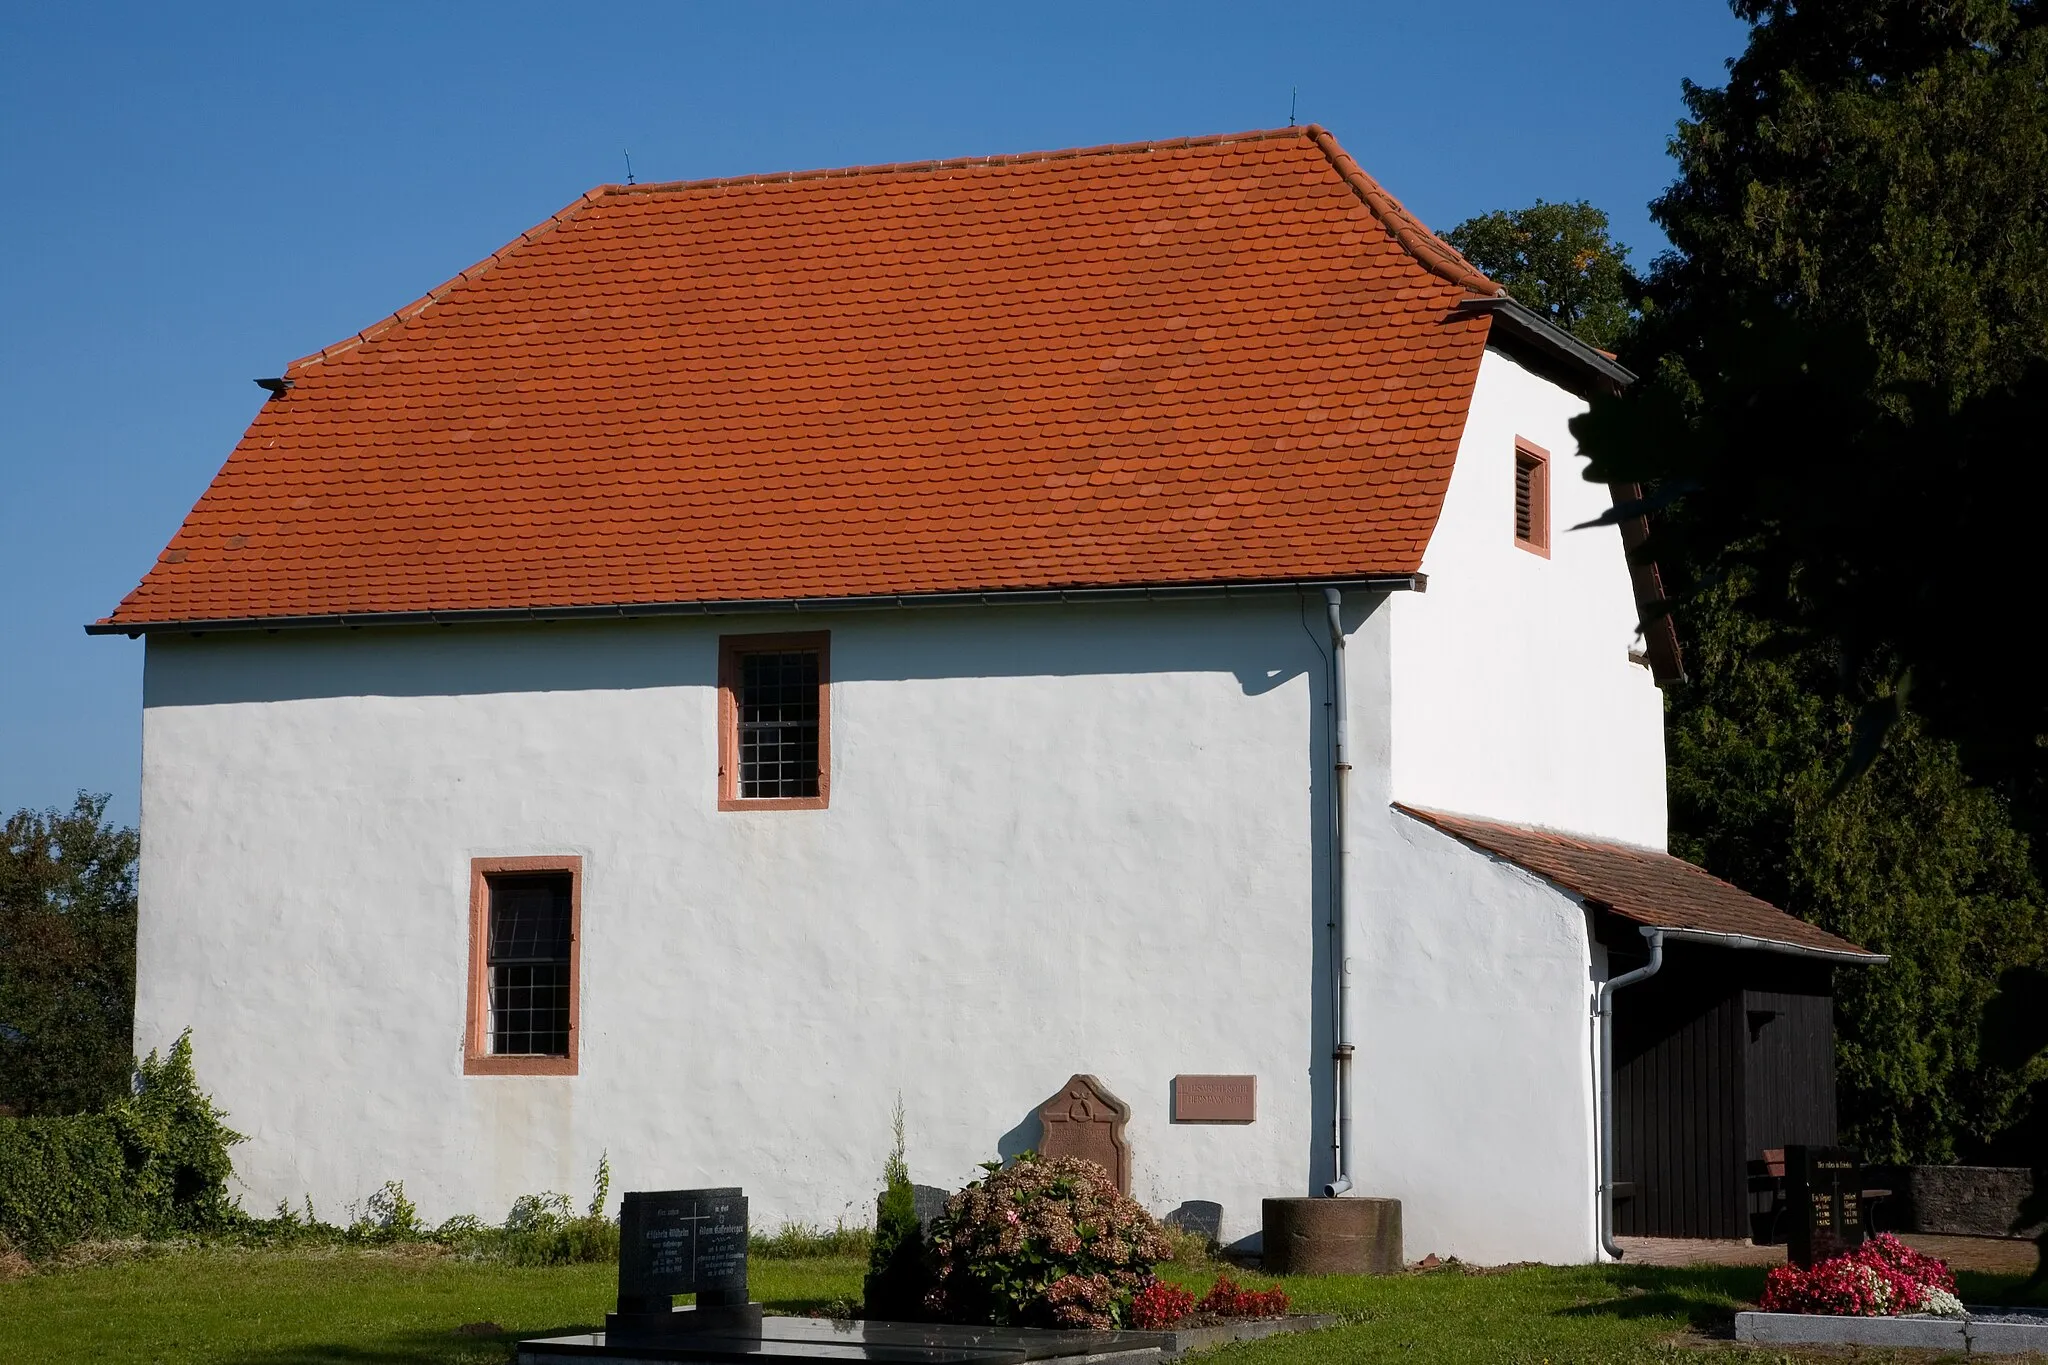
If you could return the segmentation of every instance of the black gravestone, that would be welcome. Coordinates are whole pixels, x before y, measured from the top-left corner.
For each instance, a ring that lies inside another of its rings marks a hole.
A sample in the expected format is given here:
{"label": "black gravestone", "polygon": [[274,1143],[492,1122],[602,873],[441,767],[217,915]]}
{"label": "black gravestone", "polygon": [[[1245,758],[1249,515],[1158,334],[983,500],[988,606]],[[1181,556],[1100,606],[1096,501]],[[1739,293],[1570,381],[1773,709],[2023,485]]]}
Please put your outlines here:
{"label": "black gravestone", "polygon": [[1861,1205],[1862,1169],[1858,1153],[1842,1148],[1789,1145],[1785,1148],[1785,1188],[1790,1224],[1787,1246],[1788,1260],[1804,1268],[1852,1249],[1865,1239],[1865,1226]]}
{"label": "black gravestone", "polygon": [[[748,1241],[747,1200],[738,1187],[679,1191],[625,1193],[621,1205],[618,1306],[605,1320],[608,1340],[644,1339],[715,1326],[758,1325],[762,1308],[748,1301],[747,1255]],[[697,1295],[696,1309],[675,1310],[672,1297],[685,1293]]]}
{"label": "black gravestone", "polygon": [[1203,1236],[1212,1244],[1220,1243],[1222,1226],[1222,1205],[1214,1201],[1188,1200],[1166,1215],[1164,1221],[1186,1232]]}
{"label": "black gravestone", "polygon": [[915,1213],[925,1236],[931,1235],[933,1221],[944,1212],[953,1192],[942,1188],[914,1184],[912,1187]]}

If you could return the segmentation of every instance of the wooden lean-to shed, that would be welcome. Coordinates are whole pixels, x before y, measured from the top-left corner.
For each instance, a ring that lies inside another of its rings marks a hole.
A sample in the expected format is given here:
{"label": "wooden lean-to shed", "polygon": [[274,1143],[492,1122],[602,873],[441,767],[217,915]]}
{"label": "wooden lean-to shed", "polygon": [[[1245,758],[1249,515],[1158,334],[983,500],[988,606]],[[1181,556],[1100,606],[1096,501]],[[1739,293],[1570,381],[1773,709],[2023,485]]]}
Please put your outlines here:
{"label": "wooden lean-to shed", "polygon": [[[1832,1021],[1834,964],[1826,959],[1678,941],[1666,945],[1664,965],[1656,976],[1615,996],[1616,1231],[1623,1235],[1771,1240],[1774,1195],[1768,1180],[1756,1180],[1765,1153],[1794,1144],[1833,1145],[1837,1138]],[[1631,922],[1610,938],[1615,970],[1625,970],[1642,960],[1642,940]],[[1635,960],[1621,960],[1623,946]]]}
{"label": "wooden lean-to shed", "polygon": [[1832,1013],[1835,968],[1883,964],[1887,959],[1813,926],[1668,853],[1548,831],[1423,811],[1409,813],[1581,896],[1607,963],[1598,979],[1615,979],[1649,961],[1645,930],[1657,930],[1665,943],[1658,972],[1614,993],[1615,1231],[1622,1235],[1732,1239],[1773,1236],[1775,1190],[1763,1171],[1765,1153],[1794,1144],[1834,1145],[1836,1138]]}

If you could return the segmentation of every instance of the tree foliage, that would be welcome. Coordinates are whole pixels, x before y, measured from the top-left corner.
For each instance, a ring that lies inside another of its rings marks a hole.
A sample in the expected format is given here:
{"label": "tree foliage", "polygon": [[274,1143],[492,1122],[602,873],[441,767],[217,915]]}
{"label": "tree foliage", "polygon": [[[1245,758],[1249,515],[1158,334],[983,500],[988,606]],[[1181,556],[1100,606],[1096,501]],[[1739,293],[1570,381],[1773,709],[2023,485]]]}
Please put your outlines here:
{"label": "tree foliage", "polygon": [[131,1042],[135,970],[137,833],[108,825],[104,818],[107,797],[81,793],[70,812],[20,810],[7,820],[0,838],[0,1104],[23,1114],[75,1114],[93,1111],[129,1093],[133,1061]]}
{"label": "tree foliage", "polygon": [[1850,746],[1857,707],[1825,649],[1785,649],[1777,627],[1734,606],[1735,590],[1723,587],[1691,603],[1682,615],[1692,681],[1672,692],[1667,737],[1673,851],[1808,920],[1893,959],[1883,967],[1836,970],[1838,1103],[1843,1132],[1871,1161],[1945,1162],[1973,1158],[2024,1110],[2029,1069],[1981,1046],[1982,1024],[2000,974],[2040,962],[2048,918],[2027,848],[1998,795],[1968,780],[1952,745],[1908,715],[1862,779],[1834,790]]}
{"label": "tree foliage", "polygon": [[1610,240],[1608,214],[1588,202],[1548,203],[1541,200],[1529,208],[1493,212],[1465,220],[1447,233],[1445,239],[1514,298],[1590,345],[1605,349],[1614,346],[1630,326],[1642,286],[1626,264],[1627,248]]}
{"label": "tree foliage", "polygon": [[152,1236],[225,1228],[243,1218],[226,1185],[233,1172],[229,1148],[243,1137],[225,1126],[224,1115],[198,1087],[188,1031],[163,1057],[154,1051],[134,1064],[136,1085],[96,1114],[0,1119],[0,1249],[11,1244],[39,1256],[81,1239],[129,1234]]}
{"label": "tree foliage", "polygon": [[1616,349],[1643,380],[1622,395],[1598,398],[1573,427],[1598,479],[1651,487],[1652,553],[1676,592],[1696,682],[1672,696],[1673,835],[1712,869],[1895,959],[1889,968],[1838,973],[1842,1115],[1872,1155],[1937,1161],[1974,1153],[2023,1112],[2026,1075],[1980,1044],[1992,981],[2042,961],[2043,899],[2023,831],[2043,828],[2048,699],[2006,646],[2022,622],[2036,508],[2048,489],[2048,30],[2041,5],[2003,0],[1734,0],[1752,31],[1723,88],[1685,87],[1689,115],[1672,144],[1680,176],[1651,209],[1674,246],[1651,270],[1640,319]]}
{"label": "tree foliage", "polygon": [[2006,792],[2027,828],[2040,828],[2048,789],[2048,697],[2000,647],[2027,610],[2013,594],[2031,566],[2035,510],[2048,495],[2048,56],[2048,10],[2012,0],[1736,0],[1752,36],[1721,89],[1686,88],[1690,113],[1673,144],[1681,176],[1652,209],[1674,244],[1650,274],[1644,320],[1620,350],[1644,381],[1623,396],[1599,399],[1574,428],[1600,479],[1648,485],[1683,506],[1661,522],[1655,554],[1683,583],[1743,582],[1749,609],[1838,652],[1862,687],[1863,763],[1890,722],[1909,708],[1957,745],[1970,772]]}

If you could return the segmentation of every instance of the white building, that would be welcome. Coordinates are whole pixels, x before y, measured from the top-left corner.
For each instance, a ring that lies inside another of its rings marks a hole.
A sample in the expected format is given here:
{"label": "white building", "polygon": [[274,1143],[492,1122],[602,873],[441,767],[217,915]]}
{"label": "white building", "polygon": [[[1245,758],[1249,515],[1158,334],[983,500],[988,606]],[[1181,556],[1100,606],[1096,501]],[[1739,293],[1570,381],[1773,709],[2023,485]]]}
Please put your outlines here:
{"label": "white building", "polygon": [[[1581,1262],[1597,1256],[1595,988],[1636,922],[1847,956],[1857,951],[1666,858],[1661,713],[1619,530],[1567,531],[1613,503],[1583,478],[1568,422],[1623,371],[1514,304],[1409,216],[1318,128],[1183,142],[664,186],[604,187],[384,323],[292,365],[145,581],[95,630],[147,637],[137,1047],[193,1030],[200,1077],[248,1139],[236,1161],[252,1209],[309,1194],[325,1213],[399,1178],[427,1215],[500,1215],[520,1192],[582,1189],[607,1150],[622,1188],[744,1185],[758,1224],[868,1218],[900,1095],[915,1178],[954,1187],[1037,1139],[1032,1111],[1074,1072],[1093,1073],[1131,1106],[1132,1193],[1160,1214],[1191,1198],[1221,1202],[1227,1238],[1256,1232],[1261,1197],[1319,1192],[1344,1162],[1356,1192],[1402,1198],[1410,1254]],[[1256,1076],[1254,1122],[1172,1122],[1178,1074]],[[1335,811],[1329,589],[1341,597],[1348,788]],[[1485,846],[1497,834],[1607,858],[1540,874]],[[1352,1046],[1350,1149],[1337,1147],[1338,1045]],[[1599,878],[1622,864],[1669,893],[1634,904]],[[1429,811],[1573,834],[1574,840],[1437,819]]]}

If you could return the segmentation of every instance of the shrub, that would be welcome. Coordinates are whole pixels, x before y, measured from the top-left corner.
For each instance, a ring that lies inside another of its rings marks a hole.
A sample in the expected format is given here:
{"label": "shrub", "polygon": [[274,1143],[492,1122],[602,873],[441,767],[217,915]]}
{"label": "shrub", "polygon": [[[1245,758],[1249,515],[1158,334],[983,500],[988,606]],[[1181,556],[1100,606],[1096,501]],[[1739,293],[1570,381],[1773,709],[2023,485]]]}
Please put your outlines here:
{"label": "shrub", "polygon": [[1853,1250],[1804,1269],[1794,1266],[1778,1266],[1769,1271],[1759,1305],[1764,1311],[1855,1316],[1879,1316],[1918,1312],[1959,1313],[1952,1274],[1944,1262],[1911,1249],[1890,1234],[1878,1234]]}
{"label": "shrub", "polygon": [[0,1119],[0,1236],[30,1256],[41,1257],[65,1245],[90,1237],[129,1230],[133,1206],[122,1149],[111,1124],[101,1115],[60,1118]]}
{"label": "shrub", "polygon": [[924,1315],[925,1298],[933,1290],[929,1251],[915,1205],[915,1197],[905,1158],[904,1116],[900,1097],[893,1114],[894,1146],[884,1168],[884,1190],[878,1201],[876,1228],[864,1288],[864,1317],[882,1320],[917,1320]]}
{"label": "shrub", "polygon": [[223,1124],[224,1114],[197,1085],[188,1029],[161,1061],[154,1049],[137,1066],[134,1094],[110,1106],[106,1112],[125,1151],[131,1190],[140,1212],[140,1230],[152,1235],[215,1229],[231,1225],[244,1215],[226,1190],[233,1171],[229,1148],[245,1139]]}
{"label": "shrub", "polygon": [[958,1322],[1106,1329],[1125,1323],[1133,1296],[1154,1281],[1153,1266],[1171,1251],[1157,1223],[1136,1203],[1120,1192],[1100,1165],[1074,1158],[1046,1158],[1027,1152],[1008,1168],[987,1164],[988,1175],[953,1197],[932,1229],[937,1283],[926,1303],[944,1318]]}
{"label": "shrub", "polygon": [[418,1216],[417,1208],[405,1195],[403,1182],[389,1181],[367,1199],[364,1214],[353,1221],[349,1229],[350,1240],[382,1243],[419,1241],[425,1235],[425,1229]]}
{"label": "shrub", "polygon": [[1155,1331],[1167,1329],[1193,1311],[1195,1298],[1187,1291],[1167,1282],[1156,1281],[1133,1296],[1129,1314],[1130,1325],[1140,1330]]}
{"label": "shrub", "polygon": [[[468,1250],[511,1265],[530,1266],[616,1262],[619,1255],[620,1226],[605,1214],[610,1184],[609,1154],[603,1154],[595,1175],[593,1197],[584,1215],[576,1215],[567,1196],[556,1193],[525,1195],[515,1200],[502,1229],[478,1233]],[[457,1229],[455,1236],[467,1236],[467,1229]]]}
{"label": "shrub", "polygon": [[244,1217],[226,1191],[232,1165],[227,1149],[242,1138],[224,1125],[223,1115],[197,1086],[188,1031],[162,1059],[153,1051],[137,1065],[134,1092],[98,1114],[57,1118],[0,1119],[0,1235],[31,1256],[43,1256],[63,1246],[90,1237],[130,1234],[153,1236],[227,1228]]}

